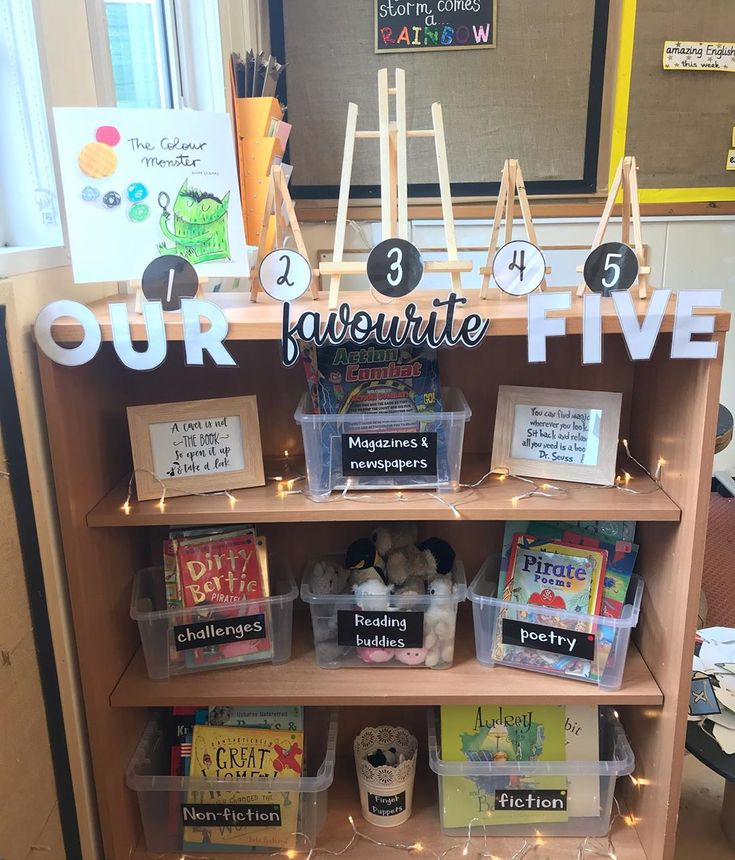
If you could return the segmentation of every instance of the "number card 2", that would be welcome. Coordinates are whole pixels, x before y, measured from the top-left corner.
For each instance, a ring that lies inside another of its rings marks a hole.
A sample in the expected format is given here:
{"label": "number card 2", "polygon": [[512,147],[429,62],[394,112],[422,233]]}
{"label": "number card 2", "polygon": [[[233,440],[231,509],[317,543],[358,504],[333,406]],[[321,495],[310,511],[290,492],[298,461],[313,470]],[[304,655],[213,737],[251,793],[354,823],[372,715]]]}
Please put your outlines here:
{"label": "number card 2", "polygon": [[237,397],[131,407],[127,409],[137,496],[139,501],[159,498],[165,485],[167,497],[219,491],[265,485],[256,396]]}
{"label": "number card 2", "polygon": [[491,469],[524,476],[603,485],[614,484],[622,394],[607,392],[509,386],[499,386]]}

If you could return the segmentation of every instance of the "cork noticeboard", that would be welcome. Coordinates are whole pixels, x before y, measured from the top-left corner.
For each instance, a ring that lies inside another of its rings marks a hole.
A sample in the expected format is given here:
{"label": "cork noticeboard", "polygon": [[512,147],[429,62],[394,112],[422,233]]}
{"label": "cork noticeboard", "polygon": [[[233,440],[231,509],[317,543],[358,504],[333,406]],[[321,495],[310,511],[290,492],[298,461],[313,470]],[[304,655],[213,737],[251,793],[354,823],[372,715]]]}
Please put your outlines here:
{"label": "cork noticeboard", "polygon": [[[290,191],[297,198],[337,198],[348,101],[359,105],[358,130],[377,130],[377,71],[383,67],[406,70],[408,128],[430,128],[432,103],[439,101],[443,108],[452,191],[455,196],[496,195],[504,159],[512,157],[521,161],[529,193],[581,193],[595,191],[609,0],[557,0],[553,4],[526,0],[497,3],[497,46],[491,50],[375,54],[374,49],[374,0],[269,0],[272,53],[288,63],[284,88],[280,93],[288,108],[287,120],[293,125],[288,156],[295,169]],[[439,196],[432,139],[409,140],[409,195],[414,198]],[[378,151],[374,141],[360,140],[356,145],[351,197],[379,197]]]}
{"label": "cork noticeboard", "polygon": [[732,144],[732,130],[735,123],[733,88],[735,81],[732,74],[719,71],[663,70],[664,41],[735,41],[735,5],[729,0],[648,0],[644,3],[624,0],[617,99],[614,122],[612,169],[623,154],[636,156],[639,167],[640,198],[644,202],[671,202],[735,200],[735,174],[726,170],[728,151]]}

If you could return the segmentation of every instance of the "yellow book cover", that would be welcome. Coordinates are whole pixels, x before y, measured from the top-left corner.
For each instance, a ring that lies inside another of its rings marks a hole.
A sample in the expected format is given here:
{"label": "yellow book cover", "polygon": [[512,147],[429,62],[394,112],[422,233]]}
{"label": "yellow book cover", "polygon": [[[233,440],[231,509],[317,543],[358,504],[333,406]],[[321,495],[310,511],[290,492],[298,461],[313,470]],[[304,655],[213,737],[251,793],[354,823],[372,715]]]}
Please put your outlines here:
{"label": "yellow book cover", "polygon": [[[293,835],[298,829],[300,793],[272,790],[189,791],[186,804],[182,804],[183,849],[223,851],[286,847],[293,843]],[[201,725],[195,725],[193,732],[189,776],[216,779],[297,779],[302,776],[304,740],[302,732]]]}
{"label": "yellow book cover", "polygon": [[567,781],[565,776],[545,776],[541,774],[506,774],[493,772],[493,765],[504,765],[509,762],[564,761],[566,757],[565,708],[561,706],[515,705],[485,705],[481,706],[441,706],[441,758],[446,761],[490,764],[485,776],[442,776],[443,824],[444,828],[466,828],[472,819],[487,825],[529,824],[567,821]]}

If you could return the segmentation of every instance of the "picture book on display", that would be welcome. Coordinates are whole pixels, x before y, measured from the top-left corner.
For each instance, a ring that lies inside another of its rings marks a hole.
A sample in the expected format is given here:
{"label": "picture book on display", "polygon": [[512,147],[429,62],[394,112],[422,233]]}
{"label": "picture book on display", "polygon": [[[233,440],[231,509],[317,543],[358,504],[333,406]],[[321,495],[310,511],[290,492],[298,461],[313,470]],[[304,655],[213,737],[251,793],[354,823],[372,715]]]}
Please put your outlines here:
{"label": "picture book on display", "polygon": [[444,828],[466,828],[474,818],[486,825],[533,824],[565,822],[571,817],[594,817],[600,812],[600,778],[594,774],[577,774],[571,769],[569,775],[517,774],[492,773],[492,763],[503,765],[508,762],[581,761],[599,761],[600,735],[598,706],[593,705],[542,706],[536,705],[485,705],[481,706],[440,706],[441,759],[445,761],[489,762],[488,775],[463,777],[442,776],[443,824]]}
{"label": "picture book on display", "polygon": [[301,354],[314,412],[324,414],[361,413],[412,413],[416,414],[440,412],[442,408],[438,365],[436,351],[426,347],[418,347],[407,344],[399,348],[383,347],[367,344],[359,345],[348,341],[338,345],[328,344],[318,347],[311,343],[303,343]]}
{"label": "picture book on display", "polygon": [[[168,540],[163,541],[164,574],[167,608],[202,608],[202,620],[224,621],[228,618],[263,615],[264,635],[260,638],[253,638],[221,644],[196,647],[171,652],[173,662],[185,661],[187,666],[194,668],[261,660],[272,654],[268,608],[257,602],[270,595],[266,538],[257,535],[253,526],[171,530]],[[241,606],[245,602],[254,602],[252,609]],[[241,604],[230,611],[225,608],[229,604]],[[210,606],[217,608],[210,613],[205,608]]]}
{"label": "picture book on display", "polygon": [[[207,792],[190,790],[183,808],[183,850],[208,851],[276,850],[292,843],[298,829],[300,793],[291,791],[257,790],[242,790]],[[271,780],[299,778],[302,774],[304,738],[303,733],[257,728],[195,725],[193,731],[189,776],[213,779],[266,779]]]}

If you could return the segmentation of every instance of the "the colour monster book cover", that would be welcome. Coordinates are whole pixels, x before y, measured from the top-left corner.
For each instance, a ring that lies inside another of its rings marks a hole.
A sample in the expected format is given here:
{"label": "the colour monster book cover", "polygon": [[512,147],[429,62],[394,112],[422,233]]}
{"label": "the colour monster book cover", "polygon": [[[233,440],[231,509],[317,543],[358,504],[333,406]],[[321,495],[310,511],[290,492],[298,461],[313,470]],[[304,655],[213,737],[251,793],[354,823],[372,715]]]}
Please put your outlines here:
{"label": "the colour monster book cover", "polygon": [[545,822],[563,822],[568,820],[567,803],[567,781],[565,777],[502,772],[506,765],[515,762],[564,761],[566,756],[565,711],[564,706],[515,705],[485,705],[481,706],[441,706],[441,757],[443,761],[487,763],[487,774],[480,775],[442,777],[443,823],[444,828],[466,828],[473,819],[485,825],[530,824]]}
{"label": "the colour monster book cover", "polygon": [[401,347],[382,347],[367,343],[361,345],[348,341],[338,345],[328,344],[318,347],[311,344],[302,344],[302,357],[314,411],[324,414],[359,413],[399,413],[416,414],[440,412],[442,407],[438,365],[436,351],[426,347],[418,347],[408,344]]}
{"label": "the colour monster book cover", "polygon": [[[268,790],[260,790],[254,785],[230,791],[189,791],[182,808],[183,850],[210,851],[277,850],[292,845],[298,828],[300,792],[278,791],[270,783]],[[201,725],[194,725],[189,775],[194,778],[200,777],[225,780],[262,780],[297,779],[302,776],[304,739],[302,732],[296,732]]]}
{"label": "the colour monster book cover", "polygon": [[[269,632],[270,620],[268,608],[258,601],[269,595],[266,539],[256,536],[252,528],[241,534],[209,537],[178,544],[177,559],[184,608],[197,607],[202,608],[202,621],[210,620],[220,628],[226,628],[228,620],[243,617],[257,621],[261,635],[251,639],[251,623],[232,623],[234,640],[221,644],[187,648],[186,653],[187,662],[198,667],[207,665],[243,662],[262,659],[272,653],[272,645]],[[204,626],[196,635],[206,636],[208,631]],[[245,602],[253,603],[252,609],[241,605]],[[240,604],[230,610],[226,608],[229,604]]]}

